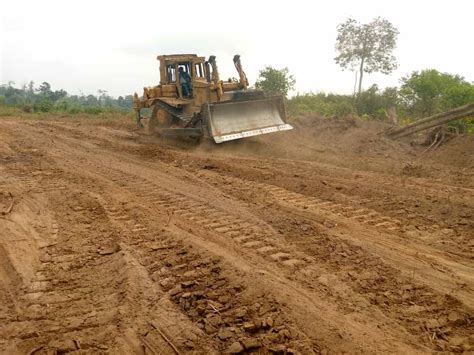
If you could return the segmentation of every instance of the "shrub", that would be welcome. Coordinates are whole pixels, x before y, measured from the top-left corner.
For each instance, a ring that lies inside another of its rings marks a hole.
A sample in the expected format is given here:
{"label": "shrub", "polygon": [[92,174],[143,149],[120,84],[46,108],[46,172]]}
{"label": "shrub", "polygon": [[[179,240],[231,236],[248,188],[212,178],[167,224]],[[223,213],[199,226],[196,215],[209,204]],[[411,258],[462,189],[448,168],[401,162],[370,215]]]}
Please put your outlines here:
{"label": "shrub", "polygon": [[101,107],[95,106],[93,107],[85,107],[84,110],[85,113],[97,115],[103,113],[103,109]]}
{"label": "shrub", "polygon": [[81,110],[79,106],[71,106],[67,109],[67,113],[72,114],[77,114],[81,112]]}
{"label": "shrub", "polygon": [[34,102],[33,107],[35,112],[49,112],[52,110],[53,106],[53,104],[50,99],[46,97],[42,97]]}
{"label": "shrub", "polygon": [[312,93],[307,93],[303,94],[299,94],[289,100],[288,101],[288,110],[294,114],[314,112],[327,117],[337,117],[355,113],[355,108],[353,103],[353,99],[351,96],[339,95],[320,93],[316,94]]}

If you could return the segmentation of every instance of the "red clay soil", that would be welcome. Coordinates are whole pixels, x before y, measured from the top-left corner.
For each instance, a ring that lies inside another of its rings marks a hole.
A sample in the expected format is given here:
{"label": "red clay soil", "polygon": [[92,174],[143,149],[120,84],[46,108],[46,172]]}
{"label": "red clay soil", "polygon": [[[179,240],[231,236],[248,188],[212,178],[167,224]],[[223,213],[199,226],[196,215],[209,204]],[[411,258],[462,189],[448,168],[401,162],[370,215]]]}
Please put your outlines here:
{"label": "red clay soil", "polygon": [[120,353],[124,354],[231,353],[386,353],[474,352],[474,136],[457,137],[431,151],[407,139],[397,142],[384,137],[385,124],[352,120],[328,120],[307,116],[294,120],[295,130],[225,144],[166,142],[135,129],[133,123],[124,119],[105,121],[83,118],[28,119],[11,117],[0,119],[0,354]]}

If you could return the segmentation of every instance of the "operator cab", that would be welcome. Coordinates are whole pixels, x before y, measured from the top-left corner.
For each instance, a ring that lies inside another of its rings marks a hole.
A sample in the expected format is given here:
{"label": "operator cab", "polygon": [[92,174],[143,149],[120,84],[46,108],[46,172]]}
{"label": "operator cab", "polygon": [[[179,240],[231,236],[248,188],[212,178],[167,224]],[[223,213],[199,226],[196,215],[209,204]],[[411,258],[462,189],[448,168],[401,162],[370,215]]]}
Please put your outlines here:
{"label": "operator cab", "polygon": [[176,87],[176,96],[181,99],[190,98],[194,97],[194,88],[196,81],[205,82],[210,82],[206,78],[211,76],[206,74],[205,58],[191,54],[189,55],[173,55],[159,56],[160,63],[161,85],[172,86]]}

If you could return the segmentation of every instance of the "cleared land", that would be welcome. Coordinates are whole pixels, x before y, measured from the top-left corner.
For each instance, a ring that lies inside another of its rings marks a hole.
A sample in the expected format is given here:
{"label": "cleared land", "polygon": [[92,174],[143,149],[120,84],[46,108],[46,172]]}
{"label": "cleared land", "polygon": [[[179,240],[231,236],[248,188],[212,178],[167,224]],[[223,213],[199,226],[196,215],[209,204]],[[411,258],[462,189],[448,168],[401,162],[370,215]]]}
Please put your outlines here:
{"label": "cleared land", "polygon": [[380,134],[386,127],[381,124],[342,120],[323,120],[311,117],[299,117],[294,131],[221,145],[166,143],[135,130],[131,122],[119,119],[110,122],[88,119],[53,118],[38,120],[11,117],[0,119],[0,340],[0,353],[176,353],[180,352],[209,353],[249,351],[264,353],[403,352],[465,351],[474,350],[474,141],[471,135],[455,138],[433,152],[422,153],[425,147],[386,139]]}

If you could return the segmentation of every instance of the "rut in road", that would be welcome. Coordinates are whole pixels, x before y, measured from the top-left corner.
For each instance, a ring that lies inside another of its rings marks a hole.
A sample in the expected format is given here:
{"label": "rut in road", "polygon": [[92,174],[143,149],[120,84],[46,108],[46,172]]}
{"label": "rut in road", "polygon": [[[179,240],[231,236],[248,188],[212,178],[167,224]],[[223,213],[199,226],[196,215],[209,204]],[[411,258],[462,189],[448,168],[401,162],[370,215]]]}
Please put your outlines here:
{"label": "rut in road", "polygon": [[[240,338],[242,345],[250,349],[262,347],[284,349],[289,346],[311,352],[304,335],[293,326],[278,303],[268,295],[252,292],[252,297],[232,297],[246,291],[246,284],[231,282],[222,269],[220,260],[195,251],[193,247],[182,243],[172,236],[163,236],[155,231],[160,226],[137,223],[134,216],[124,212],[119,203],[106,195],[102,188],[84,193],[77,182],[85,179],[43,163],[41,168],[23,166],[24,171],[38,171],[33,177],[22,177],[16,180],[33,196],[46,194],[48,203],[43,208],[54,211],[55,217],[53,224],[54,235],[41,248],[40,264],[34,277],[19,297],[17,321],[12,320],[1,332],[8,345],[27,351],[54,349],[61,352],[82,351],[98,351],[130,347],[134,345],[116,341],[120,334],[127,334],[130,322],[141,329],[130,342],[139,343],[151,352],[168,352],[177,346],[181,349],[206,348],[223,351]],[[159,293],[148,297],[169,297],[188,318],[199,325],[193,337],[187,330],[188,337],[183,339],[183,329],[173,329],[172,321],[145,309],[153,310],[152,302],[147,299],[141,310],[136,308],[146,300],[137,299],[134,259],[139,260],[150,279],[159,286]],[[146,318],[148,322],[138,319],[139,315]],[[162,331],[163,323],[167,324],[167,329]],[[98,181],[87,181],[93,186]]]}
{"label": "rut in road", "polygon": [[[31,166],[25,170],[40,171],[34,178],[40,185],[67,186],[67,191],[53,190],[38,193],[48,196],[47,209],[53,211],[60,244],[44,246],[45,255],[59,258],[64,265],[56,267],[54,262],[44,270],[50,274],[64,272],[64,282],[81,288],[86,286],[74,279],[83,272],[94,273],[110,269],[112,275],[99,277],[121,295],[110,304],[119,311],[112,314],[107,331],[114,337],[132,332],[134,336],[126,337],[125,344],[96,340],[87,334],[87,326],[81,334],[90,341],[83,346],[117,348],[143,346],[151,352],[174,348],[165,338],[182,350],[203,349],[206,342],[212,350],[224,351],[238,339],[255,339],[260,349],[284,346],[307,351],[362,349],[372,351],[461,350],[472,331],[472,317],[468,308],[429,282],[427,286],[400,273],[395,264],[382,261],[379,253],[391,248],[389,244],[380,244],[380,249],[359,247],[353,239],[331,233],[320,221],[342,219],[350,226],[372,237],[379,233],[383,241],[400,234],[402,221],[369,208],[340,205],[329,200],[310,197],[268,184],[228,179],[221,173],[196,175],[165,161],[141,161],[137,155],[121,152],[76,133],[75,129],[55,131],[55,145],[49,148],[45,129],[33,128],[31,133],[37,151],[29,160],[54,161],[56,165]],[[166,299],[173,305],[166,310],[181,319],[180,325],[198,336],[183,339],[176,330],[161,336],[163,324],[168,328],[167,315],[158,322],[153,317],[167,312],[150,306]],[[82,236],[69,250],[60,240],[64,233]],[[53,325],[64,328],[62,339],[82,330],[68,329],[69,317]],[[94,305],[95,299],[81,291],[80,295],[85,304]],[[100,222],[90,234],[86,221],[95,218]],[[82,266],[75,257],[76,253],[90,262]],[[116,272],[115,268],[129,270],[133,277]],[[65,286],[57,296],[75,292]],[[53,340],[49,333],[37,339],[45,342]],[[71,299],[69,304],[73,311],[80,300]],[[138,274],[142,280],[137,287],[133,278]],[[148,286],[154,291],[142,296]],[[85,314],[77,313],[77,319],[82,321]],[[59,206],[70,206],[64,214]],[[33,192],[37,187],[29,181],[30,186]],[[305,230],[298,227],[305,223]]]}
{"label": "rut in road", "polygon": [[[463,309],[462,305],[454,298],[439,296],[433,299],[433,290],[403,277],[380,261],[363,255],[360,251],[353,253],[354,248],[346,244],[340,252],[348,254],[348,261],[341,276],[329,278],[330,282],[340,285],[342,291],[338,296],[347,297],[345,287],[341,286],[345,283],[353,286],[355,292],[368,298],[370,304],[374,304],[386,315],[409,328],[411,333],[417,333],[427,346],[432,342],[425,338],[427,329],[433,325],[429,322],[433,319],[445,319],[443,326],[451,332],[456,332],[460,335],[468,334],[469,330],[464,327],[469,321],[469,312],[466,308],[460,312],[455,311],[450,313],[450,309]],[[268,225],[250,223],[212,206],[207,203],[159,186],[151,181],[145,181],[137,176],[123,172],[109,171],[108,173],[112,181],[122,185],[132,193],[161,207],[169,213],[171,218],[183,219],[233,239],[255,253],[262,254],[270,261],[279,263],[282,267],[296,267],[294,273],[304,275],[301,279],[326,284],[325,276],[317,278],[313,274],[320,274],[321,270],[314,268],[314,264],[321,264],[313,255],[300,253],[292,249],[291,252],[278,251],[275,241],[278,237]],[[283,197],[283,202],[296,202],[297,207],[303,208],[315,200],[290,192],[286,193],[278,187],[276,197]],[[380,268],[378,275],[364,272],[363,267]],[[257,185],[256,188],[265,191],[275,191],[276,188]],[[323,203],[324,208],[329,208],[333,214],[336,206]],[[304,244],[305,251],[312,251],[316,248]],[[376,228],[385,228],[385,225],[372,224]],[[302,200],[304,205],[300,207]],[[294,257],[291,253],[300,257]]]}

